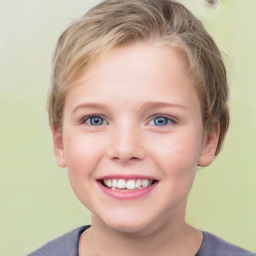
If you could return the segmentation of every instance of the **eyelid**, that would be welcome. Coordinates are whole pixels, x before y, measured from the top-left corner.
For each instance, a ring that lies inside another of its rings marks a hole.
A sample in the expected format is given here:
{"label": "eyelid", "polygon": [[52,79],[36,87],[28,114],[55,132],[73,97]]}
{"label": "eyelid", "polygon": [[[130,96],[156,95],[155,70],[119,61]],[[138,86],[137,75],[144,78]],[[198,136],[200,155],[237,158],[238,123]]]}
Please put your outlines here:
{"label": "eyelid", "polygon": [[[109,123],[106,119],[106,117],[104,115],[100,114],[91,114],[84,116],[81,118],[80,118],[78,123],[81,124],[86,124],[86,122],[89,118],[94,117],[99,117],[103,119],[106,123],[105,125],[108,125]],[[158,117],[162,117],[166,118],[170,120],[172,124],[177,124],[178,120],[174,117],[167,114],[154,114],[154,115],[150,117],[150,119],[147,123],[147,125],[156,118]],[[169,124],[165,125],[165,126],[169,126],[167,125]]]}
{"label": "eyelid", "polygon": [[149,121],[146,123],[148,124],[156,118],[159,117],[163,117],[169,119],[171,122],[171,124],[168,124],[163,126],[159,126],[157,127],[162,127],[166,126],[165,127],[172,124],[177,124],[177,122],[178,122],[176,118],[167,114],[156,114],[152,116],[151,116]]}
{"label": "eyelid", "polygon": [[[92,114],[84,116],[80,119],[79,120],[79,124],[85,124],[91,126],[93,125],[91,125],[86,123],[87,120],[92,117],[98,117],[103,119],[106,123],[107,124],[102,124],[104,125],[108,125],[109,123],[103,115],[99,114]],[[102,126],[102,125],[98,125],[101,126]]]}

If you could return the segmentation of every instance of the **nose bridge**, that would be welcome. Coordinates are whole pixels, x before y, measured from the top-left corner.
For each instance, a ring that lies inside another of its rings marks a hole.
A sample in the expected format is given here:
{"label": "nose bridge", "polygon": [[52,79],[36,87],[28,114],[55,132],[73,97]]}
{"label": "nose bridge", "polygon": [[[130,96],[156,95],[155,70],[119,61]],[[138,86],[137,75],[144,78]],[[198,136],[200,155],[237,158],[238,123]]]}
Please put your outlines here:
{"label": "nose bridge", "polygon": [[109,152],[109,156],[113,159],[117,159],[121,161],[127,161],[131,159],[142,159],[144,156],[144,152],[141,139],[140,138],[140,130],[138,126],[132,125],[130,121],[129,123],[126,119],[122,124],[117,125],[113,130],[112,132],[110,145]]}

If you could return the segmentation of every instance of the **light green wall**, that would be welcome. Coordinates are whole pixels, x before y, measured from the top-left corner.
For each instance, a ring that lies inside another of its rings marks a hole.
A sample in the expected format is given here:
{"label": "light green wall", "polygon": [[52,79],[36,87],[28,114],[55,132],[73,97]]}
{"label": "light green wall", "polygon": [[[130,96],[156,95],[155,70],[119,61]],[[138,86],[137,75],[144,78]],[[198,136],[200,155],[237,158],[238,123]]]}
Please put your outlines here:
{"label": "light green wall", "polygon": [[[51,54],[58,36],[71,21],[81,15],[90,7],[100,1],[69,0],[63,1],[58,0],[0,1],[0,142],[1,194],[0,217],[0,256],[25,255],[49,240],[76,227],[90,222],[89,212],[83,208],[71,191],[65,170],[56,167],[52,151],[51,137],[47,122],[45,103],[49,81]],[[189,200],[187,218],[188,222],[201,229],[211,231],[229,241],[256,252],[256,84],[256,0],[223,0],[217,8],[213,10],[205,7],[201,0],[183,0],[182,2],[190,8],[205,24],[225,55],[231,82],[231,98],[230,102],[231,116],[231,125],[223,151],[211,167],[199,170]]]}

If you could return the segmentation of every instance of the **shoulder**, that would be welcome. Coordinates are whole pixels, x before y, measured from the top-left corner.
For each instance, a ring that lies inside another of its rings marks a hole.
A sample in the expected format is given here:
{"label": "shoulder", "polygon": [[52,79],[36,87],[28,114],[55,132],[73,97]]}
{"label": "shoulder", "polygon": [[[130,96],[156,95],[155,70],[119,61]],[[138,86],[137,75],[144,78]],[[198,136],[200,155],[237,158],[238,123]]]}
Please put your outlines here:
{"label": "shoulder", "polygon": [[215,255],[222,256],[228,255],[233,256],[256,256],[256,254],[252,253],[241,248],[235,245],[233,245],[223,240],[212,234],[207,232],[203,232],[204,237],[202,245],[197,255],[198,256],[217,256]]}
{"label": "shoulder", "polygon": [[88,228],[91,226],[84,226],[74,230],[55,239],[49,242],[34,252],[28,255],[29,256],[77,256],[78,254],[78,245],[81,234]]}

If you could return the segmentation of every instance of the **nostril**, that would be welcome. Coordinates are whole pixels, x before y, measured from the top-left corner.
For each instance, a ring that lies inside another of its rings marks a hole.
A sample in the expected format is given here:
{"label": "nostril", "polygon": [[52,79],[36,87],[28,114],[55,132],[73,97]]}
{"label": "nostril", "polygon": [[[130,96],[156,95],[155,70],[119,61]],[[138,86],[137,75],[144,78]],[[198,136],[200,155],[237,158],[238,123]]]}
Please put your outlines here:
{"label": "nostril", "polygon": [[135,147],[129,146],[127,143],[127,146],[123,145],[115,145],[111,147],[111,146],[107,149],[109,158],[115,161],[123,162],[130,161],[136,161],[142,159],[143,159],[145,154],[143,149],[140,147]]}
{"label": "nostril", "polygon": [[140,160],[140,157],[138,157],[127,155],[118,155],[120,156],[116,156],[112,157],[112,160],[117,161],[123,162],[130,161],[135,161]]}
{"label": "nostril", "polygon": [[112,139],[109,143],[106,148],[108,157],[113,160],[121,162],[132,161],[138,160],[144,158],[145,152],[143,145],[142,146],[143,142],[140,138],[135,130],[135,128],[129,126],[127,129],[127,127],[123,127],[123,128],[120,132],[120,130],[114,132],[111,138]]}

